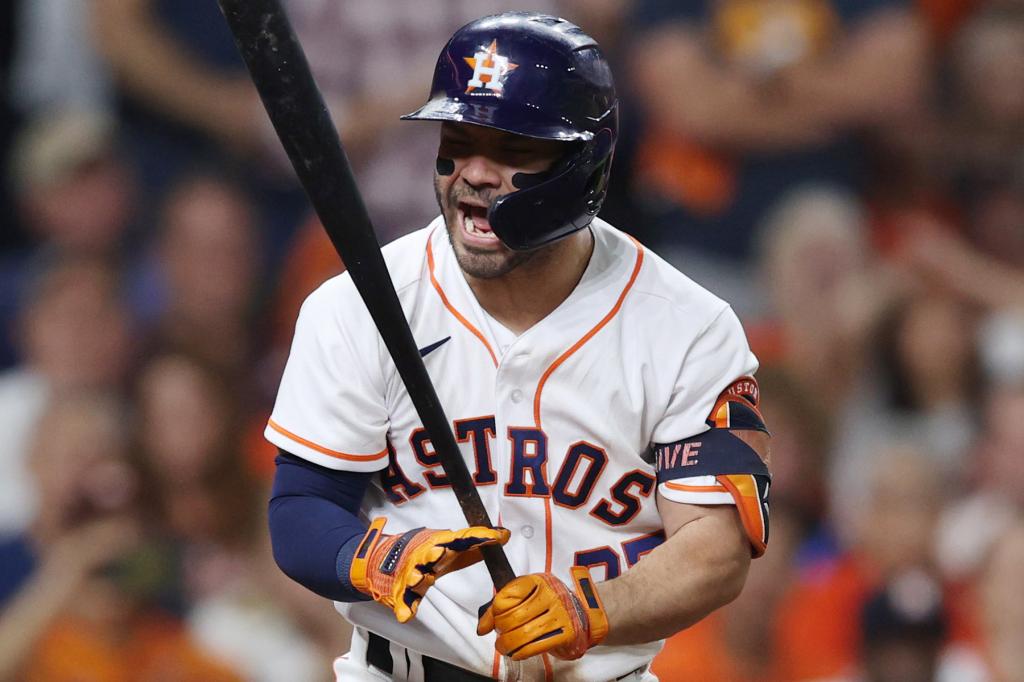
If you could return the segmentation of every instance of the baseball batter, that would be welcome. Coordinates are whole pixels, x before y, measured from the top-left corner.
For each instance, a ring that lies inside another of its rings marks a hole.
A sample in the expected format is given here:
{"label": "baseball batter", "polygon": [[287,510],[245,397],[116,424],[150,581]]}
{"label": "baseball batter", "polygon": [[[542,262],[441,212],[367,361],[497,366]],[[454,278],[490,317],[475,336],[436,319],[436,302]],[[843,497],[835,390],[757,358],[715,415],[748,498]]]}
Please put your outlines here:
{"label": "baseball batter", "polygon": [[[445,681],[531,678],[586,681],[655,679],[647,669],[662,639],[696,622],[740,593],[751,557],[763,553],[768,538],[768,433],[758,410],[757,363],[731,308],[596,215],[604,198],[617,131],[617,101],[610,71],[596,43],[570,22],[542,15],[511,12],[474,21],[456,32],[438,58],[429,102],[407,119],[442,121],[434,182],[441,215],[428,226],[384,247],[384,256],[410,326],[483,502],[501,528],[468,527],[383,342],[348,276],[335,277],[313,293],[303,306],[267,436],[280,450],[269,512],[275,558],[286,574],[327,598],[356,626],[351,651],[334,665],[339,680]],[[502,543],[518,578],[496,593],[479,558],[482,545]]]}

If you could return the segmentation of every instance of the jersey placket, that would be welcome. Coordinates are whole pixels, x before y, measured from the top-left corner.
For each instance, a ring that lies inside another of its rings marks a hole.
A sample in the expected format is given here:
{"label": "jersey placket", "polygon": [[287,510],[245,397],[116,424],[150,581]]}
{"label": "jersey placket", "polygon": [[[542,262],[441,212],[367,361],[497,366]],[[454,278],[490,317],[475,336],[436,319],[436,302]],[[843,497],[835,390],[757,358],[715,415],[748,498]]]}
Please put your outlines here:
{"label": "jersey placket", "polygon": [[547,436],[535,428],[532,416],[533,393],[539,377],[529,340],[521,337],[509,349],[499,364],[495,382],[496,457],[499,471],[498,501],[501,523],[513,531],[509,549],[510,559],[518,574],[543,570],[544,555],[542,549],[545,541],[544,514],[545,499],[543,492],[547,463],[541,463],[540,481],[535,470],[519,466],[523,473],[520,480],[513,480],[516,466],[515,457],[526,458],[547,457]]}

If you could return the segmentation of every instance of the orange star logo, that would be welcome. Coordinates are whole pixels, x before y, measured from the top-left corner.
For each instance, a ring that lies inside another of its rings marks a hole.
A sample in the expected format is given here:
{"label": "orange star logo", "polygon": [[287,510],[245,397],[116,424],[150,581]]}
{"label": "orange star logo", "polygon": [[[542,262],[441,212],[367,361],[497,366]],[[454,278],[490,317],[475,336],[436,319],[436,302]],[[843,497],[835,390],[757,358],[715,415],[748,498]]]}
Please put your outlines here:
{"label": "orange star logo", "polygon": [[484,51],[478,51],[474,57],[463,57],[467,64],[474,69],[473,77],[468,82],[466,93],[470,93],[479,88],[484,88],[494,91],[494,94],[500,95],[503,89],[503,81],[506,75],[517,68],[518,64],[511,63],[508,58],[498,53],[497,41],[493,40],[489,47]]}

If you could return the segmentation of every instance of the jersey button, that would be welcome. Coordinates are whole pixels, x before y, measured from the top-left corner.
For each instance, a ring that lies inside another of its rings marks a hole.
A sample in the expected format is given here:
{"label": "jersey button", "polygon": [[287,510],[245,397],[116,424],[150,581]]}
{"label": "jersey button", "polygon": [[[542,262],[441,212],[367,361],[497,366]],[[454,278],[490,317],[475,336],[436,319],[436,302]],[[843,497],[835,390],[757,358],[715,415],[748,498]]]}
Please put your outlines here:
{"label": "jersey button", "polygon": [[522,536],[528,539],[532,538],[534,534],[534,530],[532,526],[524,525],[521,529]]}
{"label": "jersey button", "polygon": [[519,403],[523,398],[523,393],[520,389],[516,389],[512,391],[510,396],[512,401],[515,403]]}

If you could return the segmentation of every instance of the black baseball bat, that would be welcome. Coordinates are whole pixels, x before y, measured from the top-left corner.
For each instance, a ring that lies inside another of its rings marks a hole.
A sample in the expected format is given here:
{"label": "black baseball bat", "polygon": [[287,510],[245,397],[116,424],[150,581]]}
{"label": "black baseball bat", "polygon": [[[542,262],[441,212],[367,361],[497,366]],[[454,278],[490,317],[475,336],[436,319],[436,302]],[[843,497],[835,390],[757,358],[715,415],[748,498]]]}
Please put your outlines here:
{"label": "black baseball bat", "polygon": [[[312,75],[304,53],[279,0],[217,0],[277,134],[336,251],[344,262],[392,357],[449,480],[469,525],[492,526],[463,458],[412,335],[380,251],[380,247],[337,132]],[[516,577],[502,547],[483,547],[483,558],[497,590]]]}

